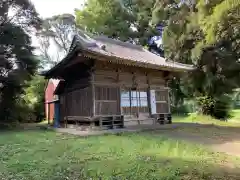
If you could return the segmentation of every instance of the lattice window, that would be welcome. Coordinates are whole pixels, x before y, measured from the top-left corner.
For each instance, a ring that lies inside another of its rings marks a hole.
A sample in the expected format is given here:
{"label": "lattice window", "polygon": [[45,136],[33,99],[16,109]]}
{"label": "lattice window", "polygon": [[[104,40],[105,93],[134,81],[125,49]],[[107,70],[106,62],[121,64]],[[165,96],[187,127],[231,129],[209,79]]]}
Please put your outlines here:
{"label": "lattice window", "polygon": [[122,113],[126,115],[130,115],[139,116],[140,113],[149,113],[149,109],[147,93],[147,89],[136,89],[126,88],[121,91],[121,103]]}

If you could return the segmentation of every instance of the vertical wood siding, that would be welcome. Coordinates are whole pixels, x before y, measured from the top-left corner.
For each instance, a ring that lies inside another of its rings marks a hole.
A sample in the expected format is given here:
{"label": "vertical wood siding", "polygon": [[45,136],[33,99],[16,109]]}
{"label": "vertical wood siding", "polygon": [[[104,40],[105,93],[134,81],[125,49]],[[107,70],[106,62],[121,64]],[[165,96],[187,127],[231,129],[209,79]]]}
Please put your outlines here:
{"label": "vertical wood siding", "polygon": [[[117,93],[117,89],[121,89],[118,91],[120,96],[118,102],[115,98],[114,100],[108,97],[108,88],[96,88],[95,92],[96,94],[95,101],[96,99],[96,113],[99,115],[116,113],[117,109],[118,109],[117,104],[122,105],[124,103],[120,101],[127,101],[127,95],[123,96],[125,97],[121,99],[121,95],[124,91],[129,93],[129,102],[134,102],[129,105],[119,107],[121,113],[125,115],[125,118],[145,118],[149,117],[150,113],[150,108],[149,90],[153,89],[156,93],[156,113],[169,113],[168,91],[165,87],[165,82],[162,71],[157,71],[140,68],[117,65],[117,66],[109,63],[107,64],[98,64],[101,62],[97,62],[95,66],[94,79],[94,83],[98,85],[103,85],[112,87]],[[141,105],[141,100],[145,99],[139,94],[146,92],[147,100],[146,98],[147,105]]]}
{"label": "vertical wood siding", "polygon": [[60,96],[60,103],[61,115],[62,113],[64,117],[67,116],[87,116],[85,117],[91,116],[92,112],[92,104],[91,100],[92,98],[92,94],[91,87],[85,87],[87,88],[79,89],[70,92],[64,93],[64,94]]}
{"label": "vertical wood siding", "polygon": [[119,88],[117,87],[96,86],[95,86],[95,109],[96,107],[95,111],[96,115],[118,115],[120,114],[120,110],[119,103],[120,105],[119,96]]}

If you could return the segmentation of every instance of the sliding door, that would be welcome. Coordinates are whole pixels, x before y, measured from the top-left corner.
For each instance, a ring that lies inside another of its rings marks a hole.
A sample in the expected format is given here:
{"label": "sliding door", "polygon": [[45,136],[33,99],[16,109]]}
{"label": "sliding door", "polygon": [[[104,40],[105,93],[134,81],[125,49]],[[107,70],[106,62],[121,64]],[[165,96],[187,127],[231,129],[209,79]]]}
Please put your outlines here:
{"label": "sliding door", "polygon": [[121,102],[122,114],[126,116],[125,117],[126,119],[131,118],[145,118],[149,117],[149,106],[147,92],[147,88],[139,89],[126,88],[121,90]]}

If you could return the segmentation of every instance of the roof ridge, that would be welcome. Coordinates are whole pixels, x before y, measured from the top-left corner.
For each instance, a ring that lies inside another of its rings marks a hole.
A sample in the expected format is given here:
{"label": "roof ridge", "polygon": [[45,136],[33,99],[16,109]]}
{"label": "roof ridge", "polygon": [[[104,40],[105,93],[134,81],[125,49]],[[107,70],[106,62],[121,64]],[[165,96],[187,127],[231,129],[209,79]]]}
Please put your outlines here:
{"label": "roof ridge", "polygon": [[167,63],[168,62],[175,64],[182,65],[190,67],[193,67],[193,65],[189,64],[187,64],[175,61],[169,59],[165,59]]}
{"label": "roof ridge", "polygon": [[122,41],[118,39],[116,39],[110,38],[104,35],[100,35],[102,36],[94,36],[93,39],[94,39],[98,42],[99,41],[105,41],[107,43],[116,42],[114,43],[120,46],[129,47],[130,49],[130,47],[132,48],[141,50],[144,49],[141,45],[134,44],[129,42]]}

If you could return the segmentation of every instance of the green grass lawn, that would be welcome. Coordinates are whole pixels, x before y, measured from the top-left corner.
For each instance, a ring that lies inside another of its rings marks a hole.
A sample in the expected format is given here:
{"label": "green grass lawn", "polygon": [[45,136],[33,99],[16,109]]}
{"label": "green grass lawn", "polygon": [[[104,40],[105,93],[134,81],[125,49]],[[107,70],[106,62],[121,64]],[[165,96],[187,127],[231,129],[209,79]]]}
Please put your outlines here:
{"label": "green grass lawn", "polygon": [[190,114],[187,116],[173,116],[173,122],[182,122],[191,123],[208,124],[213,124],[219,126],[239,127],[240,127],[240,109],[236,109],[238,110],[232,110],[230,114],[232,116],[226,120],[228,121],[223,121],[217,120],[209,116],[200,115],[195,113]]}
{"label": "green grass lawn", "polygon": [[240,109],[234,109],[236,110],[232,110],[231,114],[232,116],[231,120],[237,122],[239,122],[240,124]]}
{"label": "green grass lawn", "polygon": [[5,132],[0,134],[0,178],[5,180],[12,179],[20,180],[25,179],[29,179],[44,180],[48,179],[52,180],[75,179],[81,180],[88,179],[101,179],[105,180],[112,179],[131,179],[141,180],[152,179],[170,180],[187,179],[191,180],[212,179],[239,179],[240,173],[238,169],[240,162],[237,158],[221,154],[211,152],[203,147],[180,141],[168,139],[159,135],[155,132],[146,132],[131,134],[109,135],[84,138],[68,135],[63,135],[52,131],[40,130],[32,131],[17,131]]}

